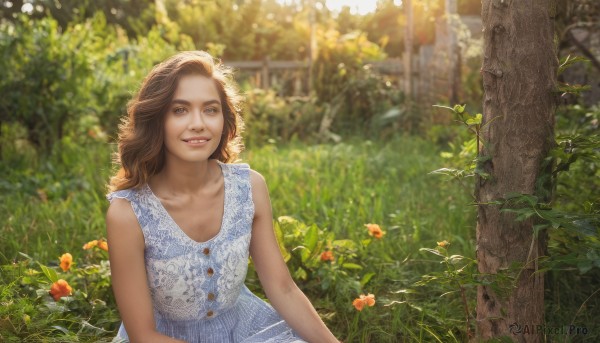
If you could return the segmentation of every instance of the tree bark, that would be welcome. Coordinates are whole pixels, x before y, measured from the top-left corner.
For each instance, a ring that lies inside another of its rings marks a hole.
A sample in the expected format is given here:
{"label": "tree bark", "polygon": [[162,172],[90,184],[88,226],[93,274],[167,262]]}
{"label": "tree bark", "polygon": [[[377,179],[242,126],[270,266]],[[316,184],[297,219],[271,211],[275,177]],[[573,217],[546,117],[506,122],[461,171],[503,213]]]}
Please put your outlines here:
{"label": "tree bark", "polygon": [[500,212],[500,206],[486,204],[503,198],[510,193],[548,195],[551,189],[536,188],[536,182],[541,174],[542,162],[554,144],[554,112],[556,104],[556,86],[558,62],[555,51],[552,0],[482,0],[482,17],[484,29],[484,56],[482,69],[484,90],[483,121],[485,128],[482,133],[484,144],[480,154],[486,161],[482,167],[491,177],[484,179],[480,177],[475,189],[478,203],[477,246],[478,271],[496,285],[501,285],[502,276],[514,277],[511,287],[506,287],[506,293],[494,291],[491,286],[479,286],[477,297],[477,340],[484,340],[506,336],[517,342],[542,342],[544,333],[541,329],[538,333],[536,325],[544,325],[544,309],[543,304],[544,282],[543,273],[536,273],[538,269],[537,259],[545,254],[547,243],[543,234],[534,235],[533,220],[517,222],[514,215],[507,212]]}

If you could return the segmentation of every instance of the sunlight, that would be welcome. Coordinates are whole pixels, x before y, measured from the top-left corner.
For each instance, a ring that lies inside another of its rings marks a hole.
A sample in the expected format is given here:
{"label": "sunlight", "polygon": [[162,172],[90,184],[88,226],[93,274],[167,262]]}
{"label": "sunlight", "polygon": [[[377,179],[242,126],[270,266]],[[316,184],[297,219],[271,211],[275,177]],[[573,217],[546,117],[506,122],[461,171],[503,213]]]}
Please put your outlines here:
{"label": "sunlight", "polygon": [[[344,7],[350,7],[351,13],[363,15],[372,12],[374,12],[377,6],[377,0],[325,0],[326,6],[328,9],[334,12],[339,12]],[[277,1],[283,4],[287,4],[294,3],[294,0],[279,0]],[[394,0],[395,5],[400,5],[402,2],[402,0]]]}

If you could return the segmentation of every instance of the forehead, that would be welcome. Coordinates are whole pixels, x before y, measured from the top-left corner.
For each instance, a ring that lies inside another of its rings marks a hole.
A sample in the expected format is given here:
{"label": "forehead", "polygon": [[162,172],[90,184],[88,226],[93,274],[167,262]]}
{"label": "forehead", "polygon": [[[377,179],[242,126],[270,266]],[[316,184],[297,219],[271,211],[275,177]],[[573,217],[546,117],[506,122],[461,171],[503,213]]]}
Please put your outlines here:
{"label": "forehead", "polygon": [[203,101],[212,100],[220,100],[219,93],[214,80],[210,77],[196,74],[184,75],[179,80],[174,94],[173,99],[178,99],[187,100],[191,102],[195,100]]}

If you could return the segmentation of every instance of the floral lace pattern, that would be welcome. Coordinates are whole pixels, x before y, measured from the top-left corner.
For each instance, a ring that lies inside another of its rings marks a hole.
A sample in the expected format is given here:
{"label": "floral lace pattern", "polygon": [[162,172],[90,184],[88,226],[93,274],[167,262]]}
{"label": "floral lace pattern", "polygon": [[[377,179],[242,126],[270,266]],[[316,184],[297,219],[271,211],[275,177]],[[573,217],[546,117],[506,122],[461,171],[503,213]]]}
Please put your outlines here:
{"label": "floral lace pattern", "polygon": [[224,177],[224,209],[221,228],[215,237],[205,242],[195,242],[181,230],[158,199],[147,185],[138,190],[126,190],[113,193],[108,198],[125,198],[130,201],[140,224],[144,236],[146,249],[146,272],[155,309],[164,318],[175,320],[184,320],[215,316],[233,306],[243,285],[247,271],[250,238],[254,208],[251,196],[249,178],[249,166],[245,164],[234,165],[219,163]]}

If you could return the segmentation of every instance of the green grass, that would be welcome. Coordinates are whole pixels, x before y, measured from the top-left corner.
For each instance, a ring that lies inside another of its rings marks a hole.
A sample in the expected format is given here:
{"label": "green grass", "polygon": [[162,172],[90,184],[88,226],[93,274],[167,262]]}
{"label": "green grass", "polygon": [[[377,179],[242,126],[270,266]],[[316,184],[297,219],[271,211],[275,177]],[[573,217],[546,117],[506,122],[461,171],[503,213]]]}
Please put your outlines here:
{"label": "green grass", "polygon": [[[449,277],[441,257],[419,249],[436,247],[436,242],[446,240],[452,243],[447,253],[474,258],[475,214],[468,191],[429,172],[445,166],[437,146],[420,138],[409,136],[397,136],[385,142],[358,139],[334,145],[271,144],[245,151],[241,158],[264,176],[269,187],[274,217],[290,216],[309,227],[314,224],[320,232],[318,250],[334,241],[349,240],[345,248],[335,247],[336,260],[334,264],[323,263],[316,258],[305,260],[308,276],[295,279],[336,335],[347,342],[461,342],[466,340],[464,305],[456,286],[457,277]],[[5,146],[0,171],[0,264],[6,265],[23,260],[22,252],[55,269],[60,255],[69,251],[80,265],[88,257],[81,247],[85,242],[105,236],[104,216],[108,203],[104,196],[111,169],[111,145],[90,141],[77,144],[67,140],[48,158],[42,161],[25,147]],[[65,319],[60,315],[34,310],[44,299],[30,295],[24,289],[20,277],[1,269],[0,302],[9,305],[0,310],[0,338],[9,337],[3,331],[21,321],[24,314],[29,314],[36,325],[22,326],[12,337],[28,337],[35,341],[93,341],[100,336],[110,339],[118,323],[111,294],[104,289],[106,306],[85,318],[100,328],[90,334],[73,332],[64,335],[50,328]],[[564,321],[573,317],[589,293],[555,300],[559,295],[574,293],[553,274],[552,282],[558,295],[549,295],[549,318]],[[287,263],[296,277],[301,254],[297,247],[308,234],[300,231],[282,233],[293,258]],[[377,304],[358,313],[351,303],[361,293],[374,293]],[[380,240],[370,239],[365,228],[366,223],[378,223],[387,234]],[[597,309],[581,309],[577,318],[590,327]],[[469,308],[473,316],[475,301],[475,286],[465,285]],[[251,272],[248,277],[249,288],[261,293],[255,275]],[[77,317],[70,316],[67,321],[77,328]],[[597,297],[588,301],[585,306],[597,306]],[[464,285],[470,276],[462,275]]]}

